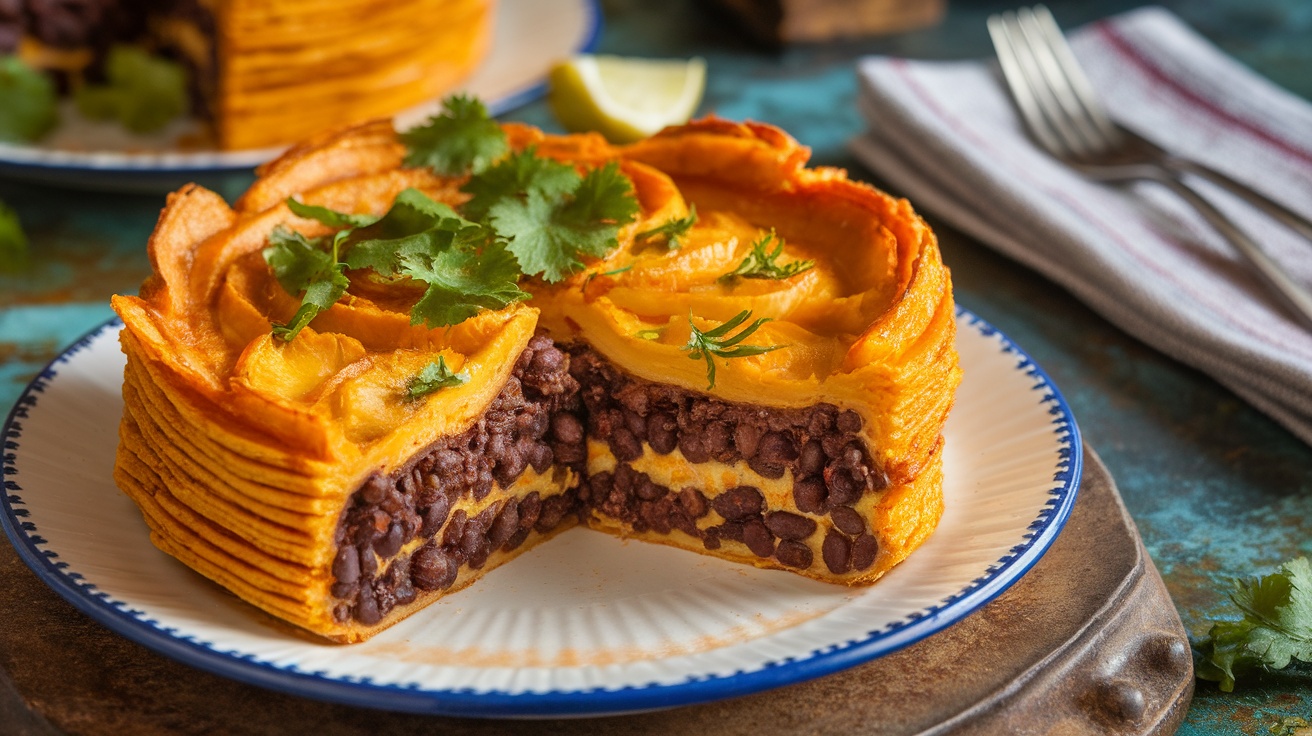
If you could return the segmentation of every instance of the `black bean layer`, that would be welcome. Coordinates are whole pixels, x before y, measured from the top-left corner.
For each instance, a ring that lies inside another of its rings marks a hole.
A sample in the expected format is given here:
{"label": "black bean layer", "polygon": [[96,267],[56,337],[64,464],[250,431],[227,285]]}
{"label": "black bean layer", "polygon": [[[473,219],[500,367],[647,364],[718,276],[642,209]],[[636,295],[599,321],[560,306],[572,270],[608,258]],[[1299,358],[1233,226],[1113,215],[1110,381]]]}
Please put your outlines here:
{"label": "black bean layer", "polygon": [[[338,553],[332,565],[337,618],[372,625],[422,591],[444,590],[453,584],[463,566],[479,570],[496,549],[514,550],[533,532],[547,533],[575,511],[580,501],[643,532],[681,530],[715,550],[724,538],[741,542],[757,555],[801,570],[813,565],[813,552],[803,541],[817,528],[814,519],[788,512],[768,512],[760,491],[747,486],[731,489],[711,502],[695,487],[670,491],[627,464],[644,454],[643,444],[664,455],[678,448],[689,462],[745,462],[759,475],[775,479],[793,471],[795,506],[805,514],[829,514],[837,528],[829,532],[822,550],[825,564],[835,574],[871,565],[879,547],[851,506],[867,491],[885,488],[888,478],[874,464],[859,433],[863,422],[858,414],[823,402],[804,409],[778,409],[724,401],[676,387],[644,381],[619,370],[585,345],[571,345],[566,353],[545,336],[535,336],[521,355],[506,386],[475,425],[461,435],[441,440],[410,464],[388,476],[374,475],[354,494],[337,532]],[[483,500],[497,484],[506,488],[530,467],[541,473],[556,465],[570,467],[583,478],[587,437],[605,440],[620,463],[615,471],[585,478],[580,488],[543,500],[537,495],[495,502],[475,517],[454,508],[461,499]],[[726,521],[700,530],[696,521],[713,509]],[[396,556],[415,538],[427,540],[409,555]]]}
{"label": "black bean layer", "polygon": [[[505,387],[474,426],[459,435],[441,440],[405,467],[387,476],[373,475],[353,496],[338,528],[332,592],[339,600],[334,613],[341,620],[354,619],[371,626],[397,605],[414,600],[414,589],[439,590],[451,586],[461,565],[480,569],[494,550],[517,548],[533,530],[549,531],[575,510],[573,493],[541,499],[534,492],[520,502],[513,499],[494,503],[472,519],[463,510],[451,511],[461,499],[483,500],[497,484],[507,488],[530,467],[541,474],[560,464],[581,472],[586,455],[577,382],[569,375],[569,357],[544,336],[535,336],[519,359]],[[408,542],[417,538],[429,540],[410,556],[392,559]]]}
{"label": "black bean layer", "polygon": [[643,455],[643,444],[662,455],[678,448],[689,462],[701,463],[713,460],[725,463],[743,462],[765,478],[781,478],[791,469],[795,482],[795,500],[799,509],[810,514],[854,504],[864,493],[886,487],[889,479],[871,458],[860,432],[863,422],[859,414],[824,402],[803,409],[782,409],[725,401],[677,387],[643,380],[619,369],[586,346],[571,346],[570,373],[580,384],[590,438],[605,440],[619,462],[630,462]]}

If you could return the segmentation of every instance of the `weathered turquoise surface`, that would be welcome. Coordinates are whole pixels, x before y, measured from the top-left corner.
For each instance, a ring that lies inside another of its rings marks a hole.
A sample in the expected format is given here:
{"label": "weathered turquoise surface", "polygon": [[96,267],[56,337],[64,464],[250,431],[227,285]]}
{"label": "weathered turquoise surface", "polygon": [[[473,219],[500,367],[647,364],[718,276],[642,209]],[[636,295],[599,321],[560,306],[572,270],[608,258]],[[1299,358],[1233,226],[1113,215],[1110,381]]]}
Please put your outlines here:
{"label": "weathered turquoise surface", "polygon": [[[1106,461],[1190,632],[1201,637],[1211,619],[1235,615],[1224,596],[1230,578],[1269,572],[1288,557],[1312,553],[1312,450],[1209,378],[1162,355],[1120,332],[1053,284],[939,222],[930,214],[953,272],[959,302],[1010,335],[1047,370],[1071,404],[1087,440]],[[943,23],[932,29],[870,41],[769,51],[746,40],[727,17],[705,8],[706,2],[606,1],[601,50],[616,54],[707,58],[710,74],[702,112],[776,123],[813,148],[815,163],[848,168],[855,177],[880,183],[848,154],[845,143],[863,128],[855,106],[854,60],[873,53],[929,58],[985,57],[991,52],[983,21],[989,13],[1013,7],[1010,3],[954,0]],[[0,276],[0,408],[11,405],[24,385],[59,349],[112,315],[107,302],[111,293],[135,291],[147,271],[145,244],[164,196],[93,193],[0,181],[0,196],[19,212],[33,240],[35,263],[30,272]],[[1305,0],[1175,0],[1163,3],[1228,52],[1287,89],[1312,100],[1312,3]],[[1225,695],[1210,683],[1199,683],[1182,735],[1290,733],[1300,718],[1312,721],[1312,666],[1270,675]],[[1050,0],[1047,4],[1068,28],[1142,3]],[[545,103],[537,102],[505,116],[559,130]],[[250,179],[238,175],[217,183],[231,199]]]}

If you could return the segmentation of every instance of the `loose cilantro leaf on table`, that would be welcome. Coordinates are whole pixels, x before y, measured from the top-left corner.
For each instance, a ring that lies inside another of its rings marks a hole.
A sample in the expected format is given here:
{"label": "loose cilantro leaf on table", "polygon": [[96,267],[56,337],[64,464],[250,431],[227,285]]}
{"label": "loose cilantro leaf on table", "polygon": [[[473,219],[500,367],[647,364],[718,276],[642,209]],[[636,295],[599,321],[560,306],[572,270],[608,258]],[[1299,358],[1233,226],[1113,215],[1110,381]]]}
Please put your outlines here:
{"label": "loose cilantro leaf on table", "polygon": [[476,97],[455,95],[444,99],[444,112],[430,118],[426,124],[411,129],[400,134],[401,141],[409,148],[404,165],[415,167],[431,167],[441,175],[458,176],[471,172],[478,174],[506,153],[509,147],[504,132],[496,121],[491,118],[485,106]]}
{"label": "loose cilantro leaf on table", "polygon": [[[723,283],[731,283],[738,278],[748,278],[781,280],[797,275],[813,268],[816,263],[812,260],[797,260],[781,266],[776,262],[783,251],[784,243],[782,238],[778,238],[773,230],[752,245],[752,252],[733,270],[719,277],[717,281]],[[766,250],[773,239],[776,244],[774,250]]]}
{"label": "loose cilantro leaf on table", "polygon": [[22,228],[16,213],[4,203],[0,203],[0,273],[10,273],[20,271],[27,267],[30,262],[29,242]]}
{"label": "loose cilantro leaf on table", "polygon": [[683,218],[674,218],[654,228],[640,232],[635,237],[635,242],[642,243],[659,238],[663,239],[668,250],[678,249],[680,238],[685,235],[697,221],[697,217],[695,205],[690,207],[688,216]]}
{"label": "loose cilantro leaf on table", "polygon": [[263,250],[263,255],[278,281],[289,294],[302,294],[301,305],[288,324],[274,324],[273,335],[289,342],[321,312],[329,308],[346,292],[349,282],[344,273],[345,264],[338,261],[336,241],[330,251],[325,251],[321,237],[310,241],[299,233],[277,226],[270,236],[271,245]]}
{"label": "loose cilantro leaf on table", "polygon": [[581,256],[603,257],[618,246],[617,236],[620,226],[632,220],[639,208],[628,181],[613,161],[587,172],[570,195],[552,198],[537,189],[530,190],[524,198],[505,198],[493,205],[489,211],[491,223],[499,235],[509,240],[508,249],[516,256],[523,271],[529,275],[540,275],[548,282],[558,282],[582,266]]}
{"label": "loose cilantro leaf on table", "polygon": [[786,345],[745,345],[740,343],[772,318],[759,318],[734,335],[728,334],[751,318],[751,310],[743,310],[734,317],[715,328],[705,331],[699,330],[693,321],[691,312],[688,317],[691,333],[688,343],[682,349],[689,351],[689,358],[695,360],[704,359],[707,366],[708,390],[715,386],[716,368],[713,356],[729,359],[757,355],[787,347]]}
{"label": "loose cilantro leaf on table", "polygon": [[115,119],[133,133],[148,133],[162,128],[175,118],[187,111],[189,105],[187,71],[182,65],[164,58],[153,56],[134,46],[121,45],[111,48],[106,63],[107,85],[86,85],[76,92],[75,101],[81,114],[92,119]]}
{"label": "loose cilantro leaf on table", "polygon": [[0,140],[12,142],[32,142],[42,137],[57,125],[59,120],[56,104],[57,94],[52,80],[44,74],[30,67],[17,56],[0,57]]}
{"label": "loose cilantro leaf on table", "polygon": [[414,401],[444,388],[457,386],[467,383],[470,377],[467,371],[452,373],[446,364],[443,356],[439,356],[437,362],[431,362],[418,374],[409,380],[407,387],[407,393],[409,400]]}
{"label": "loose cilantro leaf on table", "polygon": [[1196,646],[1203,657],[1196,674],[1200,679],[1218,681],[1221,691],[1232,692],[1236,679],[1258,670],[1277,670],[1288,666],[1295,660],[1312,664],[1312,566],[1306,557],[1299,557],[1284,564],[1278,572],[1256,579],[1237,579],[1229,597],[1244,615],[1240,621],[1221,621],[1213,624],[1206,639]]}

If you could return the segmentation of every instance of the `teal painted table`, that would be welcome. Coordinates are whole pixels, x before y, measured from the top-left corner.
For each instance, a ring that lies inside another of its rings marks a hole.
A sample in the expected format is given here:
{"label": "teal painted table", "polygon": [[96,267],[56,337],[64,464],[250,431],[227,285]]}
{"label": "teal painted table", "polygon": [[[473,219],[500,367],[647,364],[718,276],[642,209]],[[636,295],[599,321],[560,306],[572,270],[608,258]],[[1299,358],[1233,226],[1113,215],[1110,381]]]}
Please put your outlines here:
{"label": "teal painted table", "polygon": [[[1069,400],[1089,444],[1097,449],[1117,481],[1127,505],[1191,635],[1203,636],[1211,619],[1232,613],[1224,592],[1230,578],[1269,572],[1285,559],[1312,552],[1312,449],[1202,374],[1169,359],[1120,332],[1056,286],[934,219],[960,302],[1015,339],[1045,368]],[[606,21],[600,50],[627,55],[705,56],[711,68],[703,110],[734,119],[750,118],[781,125],[814,150],[814,163],[848,168],[855,177],[881,183],[848,154],[845,143],[863,128],[855,104],[854,61],[872,52],[926,58],[984,57],[990,53],[983,19],[1010,3],[958,0],[951,4],[947,18],[935,28],[882,39],[772,51],[752,44],[726,17],[702,8],[703,3],[612,0],[603,4]],[[91,193],[0,180],[0,196],[19,212],[33,241],[34,266],[28,273],[0,277],[0,407],[10,407],[28,381],[63,347],[111,316],[108,295],[135,291],[148,271],[144,246],[162,202],[162,195]],[[1215,0],[1205,3],[1163,2],[1231,54],[1295,93],[1312,100],[1312,4],[1301,0]],[[1212,684],[1200,682],[1181,734],[1286,733],[1301,718],[1312,721],[1312,666],[1269,675],[1225,695]],[[1049,0],[1062,25],[1072,26],[1129,8],[1140,3]],[[540,101],[504,116],[555,130],[558,126]],[[247,184],[250,176],[238,175],[206,183],[232,200]]]}

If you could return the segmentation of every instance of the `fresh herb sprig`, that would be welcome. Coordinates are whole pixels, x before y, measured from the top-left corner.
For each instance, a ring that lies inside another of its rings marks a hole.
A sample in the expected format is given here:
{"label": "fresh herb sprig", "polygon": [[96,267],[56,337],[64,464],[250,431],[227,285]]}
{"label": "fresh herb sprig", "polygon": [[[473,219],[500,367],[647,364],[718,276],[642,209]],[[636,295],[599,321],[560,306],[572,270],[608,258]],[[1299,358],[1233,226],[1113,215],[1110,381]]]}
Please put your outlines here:
{"label": "fresh herb sprig", "polygon": [[470,172],[478,173],[486,169],[503,156],[509,149],[505,134],[480,100],[471,96],[454,95],[444,99],[442,112],[432,117],[425,124],[400,133],[400,139],[408,148],[404,162],[407,167],[428,167],[445,176],[460,176]]}
{"label": "fresh herb sprig", "polygon": [[308,239],[301,234],[281,226],[274,227],[270,237],[270,245],[263,250],[263,255],[278,281],[289,294],[302,294],[301,305],[288,323],[273,325],[273,335],[289,342],[321,312],[327,310],[343,296],[350,284],[345,274],[346,265],[338,258],[339,238],[333,238],[325,251],[325,238]]}
{"label": "fresh herb sprig", "polygon": [[443,176],[469,176],[461,189],[472,196],[458,211],[411,188],[401,192],[383,217],[346,213],[288,198],[287,204],[294,214],[337,229],[333,236],[308,240],[283,228],[265,251],[266,260],[288,293],[303,294],[302,305],[291,322],[275,327],[275,333],[289,341],[318,314],[341,298],[349,286],[347,271],[372,270],[383,282],[409,280],[427,288],[411,310],[412,323],[439,327],[458,323],[485,309],[496,309],[531,296],[517,286],[520,275],[536,276],[557,283],[583,267],[585,257],[604,257],[618,246],[618,229],[633,220],[640,208],[628,179],[613,161],[580,175],[573,166],[539,156],[533,148],[511,153],[505,133],[476,98],[456,95],[445,100],[444,111],[424,125],[400,134],[408,149],[405,165],[430,167]]}
{"label": "fresh herb sprig", "polygon": [[690,352],[688,358],[695,360],[705,360],[707,367],[708,390],[714,388],[716,377],[716,367],[713,356],[728,359],[757,355],[787,347],[786,345],[749,345],[741,343],[772,318],[764,317],[756,320],[735,334],[730,333],[751,318],[751,310],[743,310],[734,317],[715,328],[705,331],[700,330],[693,321],[691,311],[688,318],[691,332],[688,342],[682,349]]}
{"label": "fresh herb sprig", "polygon": [[[738,278],[746,278],[783,280],[814,268],[815,260],[796,260],[781,266],[776,262],[784,250],[784,241],[772,231],[753,243],[752,250],[735,269],[719,277],[717,281],[721,283],[731,283]],[[771,241],[775,242],[774,250],[768,250]]]}
{"label": "fresh herb sprig", "polygon": [[105,65],[106,85],[84,85],[75,92],[75,101],[80,113],[91,119],[114,119],[133,133],[148,133],[161,129],[174,119],[184,114],[189,106],[187,68],[177,62],[151,54],[137,46],[117,45],[110,49]]}
{"label": "fresh herb sprig", "polygon": [[31,262],[31,257],[28,239],[22,227],[16,212],[5,204],[0,201],[0,273],[17,273],[27,268]]}
{"label": "fresh herb sprig", "polygon": [[644,245],[651,243],[663,242],[668,250],[677,249],[680,245],[680,239],[688,233],[697,221],[696,204],[689,207],[689,214],[683,218],[673,218],[658,226],[638,233],[635,237],[635,242]]}
{"label": "fresh herb sprig", "polygon": [[443,356],[439,356],[437,362],[431,362],[422,370],[407,382],[407,396],[410,401],[414,401],[431,394],[441,389],[462,385],[468,382],[470,377],[466,370],[454,374],[446,364]]}
{"label": "fresh herb sprig", "polygon": [[426,291],[411,309],[411,322],[436,327],[456,324],[484,309],[501,308],[530,296],[518,288],[519,269],[513,257],[483,227],[462,218],[449,207],[412,188],[401,191],[386,214],[380,217],[342,213],[290,199],[286,203],[296,214],[335,227],[346,226],[329,238],[308,239],[283,227],[276,228],[264,256],[283,287],[291,294],[304,293],[301,308],[288,324],[275,326],[274,334],[289,341],[318,314],[340,299],[351,285],[345,271],[370,269],[386,281],[410,280],[425,285]]}
{"label": "fresh herb sprig", "polygon": [[16,55],[0,57],[0,141],[27,143],[42,138],[58,124],[57,93],[53,81],[42,72],[30,66]]}
{"label": "fresh herb sprig", "polygon": [[1306,556],[1287,561],[1277,572],[1255,579],[1236,579],[1229,598],[1243,613],[1242,620],[1214,622],[1205,640],[1195,646],[1203,657],[1196,674],[1200,679],[1218,681],[1221,691],[1232,692],[1236,680],[1255,671],[1284,669],[1295,660],[1312,664],[1312,566]]}

